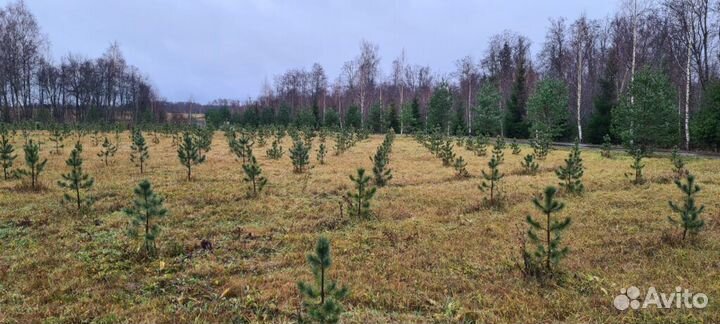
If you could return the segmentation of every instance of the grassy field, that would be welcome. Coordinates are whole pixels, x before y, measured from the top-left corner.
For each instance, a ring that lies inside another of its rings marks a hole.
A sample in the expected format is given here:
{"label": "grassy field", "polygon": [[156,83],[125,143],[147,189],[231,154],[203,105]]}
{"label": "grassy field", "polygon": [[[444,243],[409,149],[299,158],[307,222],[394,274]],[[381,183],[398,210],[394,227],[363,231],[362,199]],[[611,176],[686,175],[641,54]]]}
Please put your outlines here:
{"label": "grassy field", "polygon": [[[531,150],[524,146],[522,155],[512,155],[507,148],[503,165],[505,206],[501,211],[481,208],[480,174],[490,157],[478,157],[461,147],[454,150],[468,162],[469,180],[456,180],[453,169],[442,167],[441,161],[411,137],[397,136],[390,162],[394,177],[389,186],[380,189],[372,204],[377,220],[356,221],[340,215],[339,198],[353,187],[348,177],[359,167],[371,168],[370,156],[383,139],[374,135],[337,157],[331,149],[326,165],[318,165],[312,153],[312,168],[308,174],[294,174],[288,154],[276,161],[265,158],[265,147],[254,150],[270,184],[258,199],[248,199],[241,165],[229,151],[225,137],[217,132],[206,163],[198,167],[189,183],[169,137],[161,137],[161,144],[150,144],[150,160],[144,176],[130,163],[128,133],[121,136],[120,150],[109,168],[96,155],[99,149],[83,138],[86,170],[96,179],[94,194],[98,200],[92,212],[82,217],[61,204],[62,191],[56,185],[71,147],[69,138],[62,155],[51,155],[46,133],[33,135],[44,142],[42,155],[50,160],[40,179],[47,188],[39,193],[20,190],[20,180],[0,182],[0,322],[7,323],[157,323],[294,322],[301,302],[295,282],[312,278],[305,258],[321,234],[331,239],[334,262],[330,275],[351,288],[343,321],[347,323],[429,322],[534,323],[720,323],[720,160],[690,159],[687,164],[702,188],[697,200],[706,206],[706,227],[694,243],[678,244],[667,238],[680,235],[668,221],[668,200],[679,201],[682,195],[672,182],[671,163],[667,157],[647,158],[647,183],[636,187],[622,174],[630,171],[631,157],[618,153],[611,159],[603,159],[597,151],[583,151],[586,193],[582,197],[560,196],[567,206],[559,216],[572,216],[573,223],[562,241],[572,250],[562,264],[563,278],[545,286],[522,276],[516,264],[519,260],[519,238],[527,227],[524,221],[526,214],[538,215],[530,201],[548,185],[558,185],[554,169],[563,163],[567,150],[554,150],[542,164],[537,176],[520,175],[520,160]],[[161,220],[162,231],[158,240],[160,256],[151,262],[136,259],[137,243],[126,236],[128,218],[120,211],[131,204],[132,190],[142,178],[151,179],[156,191],[165,197],[169,216]],[[672,292],[676,286],[707,294],[710,304],[704,309],[617,311],[611,303],[621,288],[654,286],[661,292]],[[202,239],[211,241],[215,249],[210,253],[199,246]],[[22,164],[22,150],[18,147],[17,165]],[[290,141],[286,136],[283,147],[288,148]]]}

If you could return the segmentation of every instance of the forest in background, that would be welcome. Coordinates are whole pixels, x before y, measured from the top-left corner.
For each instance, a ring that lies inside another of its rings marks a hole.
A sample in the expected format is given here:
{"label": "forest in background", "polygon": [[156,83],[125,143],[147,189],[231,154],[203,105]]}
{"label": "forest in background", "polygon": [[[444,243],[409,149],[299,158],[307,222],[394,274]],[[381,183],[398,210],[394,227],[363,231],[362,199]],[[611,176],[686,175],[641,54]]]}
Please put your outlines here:
{"label": "forest in background", "polygon": [[[93,59],[70,53],[56,63],[49,57],[49,41],[43,36],[39,24],[22,1],[11,3],[0,10],[0,105],[4,122],[28,121],[71,123],[187,123],[189,114],[205,113],[208,124],[216,126],[230,122],[249,126],[274,125],[361,127],[380,133],[392,126],[398,133],[439,129],[449,134],[481,134],[525,138],[537,133],[538,118],[554,119],[554,138],[568,140],[579,138],[580,142],[601,143],[607,134],[616,142],[622,141],[623,125],[613,114],[621,106],[645,104],[649,107],[659,106],[657,114],[673,114],[655,121],[666,130],[672,128],[672,144],[687,148],[717,149],[720,141],[720,86],[717,82],[720,2],[704,0],[659,1],[653,2],[630,0],[620,3],[616,13],[604,19],[590,19],[584,14],[573,20],[562,17],[550,18],[544,42],[536,45],[523,35],[508,30],[493,36],[485,47],[456,61],[456,70],[448,73],[411,63],[412,53],[401,53],[393,58],[390,71],[381,71],[381,55],[378,45],[366,40],[361,41],[358,55],[345,62],[338,76],[329,76],[320,63],[292,69],[263,82],[261,93],[249,100],[217,99],[203,105],[192,102],[167,102],[152,86],[148,76],[126,62],[119,46],[114,42],[101,57]],[[663,93],[662,102],[637,102],[631,90],[635,77],[640,73],[646,74],[646,87],[633,92]],[[540,117],[532,111],[547,110]]]}

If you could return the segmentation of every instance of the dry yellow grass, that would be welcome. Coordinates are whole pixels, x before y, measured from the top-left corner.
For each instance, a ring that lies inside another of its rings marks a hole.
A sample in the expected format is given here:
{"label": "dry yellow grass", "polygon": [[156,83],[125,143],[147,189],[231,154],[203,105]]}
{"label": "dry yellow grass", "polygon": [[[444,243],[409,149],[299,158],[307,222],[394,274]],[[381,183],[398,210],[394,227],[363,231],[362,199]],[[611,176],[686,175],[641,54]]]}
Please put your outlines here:
{"label": "dry yellow grass", "polygon": [[[49,155],[50,143],[44,144],[42,155],[50,160],[41,179],[49,189],[39,193],[18,192],[19,181],[0,182],[0,322],[17,323],[40,322],[215,323],[243,319],[253,322],[293,322],[300,301],[295,281],[311,279],[305,259],[320,234],[331,238],[334,262],[330,275],[351,288],[344,323],[426,322],[455,322],[465,319],[485,323],[603,323],[720,322],[720,237],[719,228],[720,160],[692,159],[687,162],[703,189],[697,199],[706,206],[706,227],[695,244],[669,245],[662,237],[679,234],[668,222],[668,200],[682,197],[671,181],[671,164],[665,156],[647,159],[646,174],[651,181],[635,187],[623,176],[632,161],[625,154],[604,160],[597,151],[584,151],[586,194],[581,197],[560,196],[567,206],[560,216],[570,216],[574,221],[563,240],[572,250],[561,266],[565,274],[561,282],[546,287],[522,277],[514,264],[518,256],[517,227],[525,231],[524,215],[535,212],[529,200],[546,186],[558,184],[553,169],[562,163],[568,151],[556,150],[541,165],[541,173],[535,176],[519,175],[521,156],[506,150],[503,170],[506,207],[502,211],[478,208],[484,194],[477,189],[480,173],[489,157],[477,157],[461,147],[455,151],[466,159],[472,179],[455,180],[453,168],[446,168],[422,146],[409,137],[397,136],[390,162],[394,177],[389,186],[379,190],[372,204],[378,220],[358,222],[340,218],[339,200],[352,186],[348,178],[359,167],[371,168],[370,156],[383,139],[374,135],[338,157],[331,151],[324,166],[316,163],[314,151],[309,176],[294,174],[287,153],[280,161],[267,160],[264,148],[254,148],[269,184],[258,199],[248,199],[240,163],[230,154],[224,136],[217,132],[207,162],[193,171],[194,180],[188,183],[169,138],[150,146],[151,158],[144,176],[130,163],[127,132],[111,167],[105,167],[96,155],[99,150],[85,137],[85,169],[96,178],[95,196],[99,199],[89,216],[80,216],[60,204],[62,193],[55,183],[66,169],[64,162],[70,150],[70,139],[62,155]],[[162,231],[158,241],[161,256],[152,262],[134,259],[136,244],[125,236],[127,219],[120,210],[131,203],[133,187],[144,177],[151,180],[157,192],[165,196],[170,215],[161,221]],[[676,285],[709,295],[710,303],[705,309],[618,311],[611,304],[621,288],[635,285],[670,292]],[[211,254],[200,249],[201,239],[211,240],[215,248]],[[47,141],[47,134],[33,134],[38,139]],[[23,164],[20,147],[17,164]]]}

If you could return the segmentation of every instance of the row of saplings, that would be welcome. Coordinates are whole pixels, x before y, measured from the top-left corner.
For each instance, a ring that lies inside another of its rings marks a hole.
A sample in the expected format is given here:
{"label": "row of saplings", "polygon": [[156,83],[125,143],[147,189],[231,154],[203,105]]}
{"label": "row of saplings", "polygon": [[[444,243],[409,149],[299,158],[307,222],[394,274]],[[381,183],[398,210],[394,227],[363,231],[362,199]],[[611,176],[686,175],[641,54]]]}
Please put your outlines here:
{"label": "row of saplings", "polygon": [[[540,221],[528,215],[526,219],[529,226],[527,233],[529,240],[535,247],[534,251],[523,250],[523,274],[539,278],[552,277],[560,261],[568,252],[568,248],[560,246],[561,233],[571,224],[570,217],[559,220],[553,216],[564,208],[564,204],[554,199],[558,189],[549,185],[545,190],[542,198],[534,198],[533,203],[545,217]],[[314,255],[307,256],[316,280],[314,285],[302,282],[298,283],[298,288],[307,299],[304,304],[309,317],[320,322],[336,322],[343,311],[340,301],[348,295],[348,289],[340,287],[326,276],[331,263],[329,240],[320,237]],[[130,235],[135,238],[141,238],[141,252],[150,257],[157,255],[155,242],[160,230],[157,220],[168,213],[163,206],[163,198],[154,192],[149,180],[142,180],[134,190],[135,198],[131,207],[123,209],[131,219]],[[370,203],[378,187],[384,187],[393,177],[388,165],[395,133],[389,132],[371,160],[373,164],[373,177],[366,175],[364,168],[358,168],[357,175],[349,177],[355,184],[355,190],[344,196],[350,215],[360,218],[371,218]],[[695,177],[685,170],[682,158],[674,151],[672,155],[673,168],[677,178],[675,182],[685,195],[682,204],[670,203],[671,210],[680,215],[679,219],[668,218],[681,227],[683,241],[689,234],[697,234],[705,223],[699,218],[705,206],[697,206],[694,197],[700,189],[695,183]],[[230,149],[242,163],[246,175],[245,180],[251,184],[250,196],[257,196],[268,181],[263,176],[252,150],[255,140],[264,145],[262,133],[228,130],[226,135]],[[29,177],[32,188],[38,185],[38,176],[43,172],[47,160],[40,160],[40,145],[28,139],[24,147],[26,169],[11,170],[16,156],[6,132],[0,135],[0,165],[5,179],[16,177]],[[92,197],[80,194],[88,191],[94,184],[93,178],[83,171],[82,146],[77,141],[66,163],[70,170],[57,184],[66,191],[63,201],[75,203],[78,210],[93,203]],[[192,167],[205,161],[205,154],[210,148],[212,132],[199,131],[195,133],[186,132],[179,141],[173,135],[173,144],[177,146],[178,158],[186,168],[190,180]],[[494,145],[488,165],[490,171],[482,173],[484,180],[478,188],[489,193],[484,202],[491,206],[499,206],[502,202],[499,185],[504,176],[499,169],[504,160],[505,141],[499,136]],[[556,172],[561,181],[560,186],[569,193],[580,195],[584,189],[582,182],[583,167],[579,146],[576,142],[565,162]],[[439,135],[421,135],[416,138],[443,161],[443,166],[454,166],[458,177],[468,177],[463,158],[454,155],[452,142]],[[314,133],[289,133],[294,142],[289,155],[295,172],[301,173],[307,171]],[[149,155],[148,146],[141,132],[133,131],[131,137],[131,159],[143,174]],[[521,164],[526,174],[534,174],[539,170],[535,158],[544,159],[549,151],[549,143],[531,143],[534,152],[525,157]],[[340,131],[336,138],[335,154],[340,154],[367,136]],[[284,151],[280,145],[283,135],[278,132],[266,154],[271,159],[280,159]],[[99,155],[106,165],[118,148],[105,137]],[[464,140],[466,148],[483,156],[487,139],[481,138]],[[327,151],[325,140],[327,134],[321,131],[317,159],[323,165]],[[636,179],[642,176],[642,155],[634,154],[635,183],[641,183]],[[519,145],[514,141],[510,144],[513,154],[520,154]],[[605,147],[600,153],[609,158],[609,150]]]}
{"label": "row of saplings", "polygon": [[[317,287],[302,282],[298,283],[299,290],[310,299],[305,303],[309,316],[322,322],[333,322],[338,320],[343,309],[337,301],[347,295],[348,289],[340,289],[324,277],[330,265],[329,241],[321,237],[315,255],[308,258],[316,278]],[[130,207],[123,210],[130,219],[129,236],[140,241],[139,250],[144,258],[157,256],[156,239],[161,231],[157,220],[167,215],[167,209],[163,207],[164,198],[155,192],[149,180],[145,179],[134,189],[135,199]],[[370,180],[378,187],[384,186],[393,178],[388,165],[394,133],[390,132],[371,158],[374,178],[367,176],[363,168],[357,169],[357,176],[349,176],[355,184],[355,191],[350,192],[344,197],[350,215],[359,218],[371,218],[370,203],[377,189],[371,185]],[[252,150],[256,139],[262,147],[265,143],[265,132],[239,131],[231,129],[226,131],[230,151],[241,160],[245,176],[244,180],[250,183],[249,197],[257,197],[267,182]],[[95,202],[90,193],[95,180],[83,170],[82,146],[79,138],[65,162],[70,171],[58,181],[58,186],[64,189],[63,201],[75,205],[78,211],[86,210]],[[40,185],[38,178],[45,169],[47,159],[40,158],[40,144],[27,137],[24,147],[26,169],[13,169],[16,156],[9,134],[3,131],[0,135],[0,162],[5,180],[29,176],[31,189],[37,190]],[[206,153],[210,150],[213,132],[199,129],[194,132],[185,132],[182,137],[173,135],[173,145],[177,147],[178,159],[186,169],[187,179],[191,179],[193,167],[206,161]],[[315,132],[292,132],[288,132],[294,143],[289,152],[295,173],[302,173],[308,171],[309,157]],[[149,146],[140,130],[133,130],[130,137],[131,145],[130,159],[143,175],[150,157]],[[339,131],[335,139],[335,155],[341,154],[361,140],[369,138],[367,133],[359,132]],[[92,143],[101,147],[98,156],[107,167],[118,150],[118,146],[106,137],[101,141],[94,137]],[[284,152],[281,144],[285,131],[276,131],[270,148],[266,152],[269,159],[280,159]],[[320,143],[317,152],[317,161],[324,165],[327,152],[326,141],[327,133],[319,132]],[[54,143],[53,154],[60,154],[63,147],[63,135],[57,132],[51,132],[49,140]]]}

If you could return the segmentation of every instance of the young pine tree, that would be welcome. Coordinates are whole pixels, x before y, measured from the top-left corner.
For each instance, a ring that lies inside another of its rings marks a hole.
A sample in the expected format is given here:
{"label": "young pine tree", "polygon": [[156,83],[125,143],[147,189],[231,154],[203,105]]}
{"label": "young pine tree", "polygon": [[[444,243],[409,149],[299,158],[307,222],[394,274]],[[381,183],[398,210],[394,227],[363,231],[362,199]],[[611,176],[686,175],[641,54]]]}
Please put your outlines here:
{"label": "young pine tree", "polygon": [[43,171],[47,162],[47,158],[41,161],[40,154],[40,149],[39,145],[35,143],[30,139],[24,147],[25,159],[25,163],[28,169],[27,170],[23,169],[18,170],[18,175],[29,176],[31,180],[31,189],[37,189],[38,181],[39,176]]}
{"label": "young pine tree", "polygon": [[294,169],[294,173],[303,173],[306,169],[309,163],[309,151],[307,146],[300,140],[294,141],[293,147],[289,150],[290,156]]}
{"label": "young pine tree", "polygon": [[182,165],[186,167],[187,173],[187,180],[190,181],[191,179],[191,171],[192,167],[200,164],[204,163],[206,159],[205,155],[201,154],[200,149],[194,137],[188,133],[185,133],[183,137],[182,143],[179,144],[177,152],[178,152],[178,157]]}
{"label": "young pine tree", "polygon": [[109,139],[105,136],[103,143],[102,143],[100,152],[96,155],[99,157],[104,161],[105,166],[109,166],[109,158],[114,156],[117,151],[117,147],[111,143]]}
{"label": "young pine tree", "polygon": [[3,170],[3,176],[4,180],[8,180],[10,177],[12,168],[15,160],[18,156],[13,154],[15,150],[13,146],[10,142],[8,137],[4,133],[0,137],[0,165]]}
{"label": "young pine tree", "polygon": [[252,187],[252,191],[250,193],[250,197],[257,197],[267,183],[267,179],[262,175],[262,170],[255,157],[251,154],[248,162],[242,165],[245,176],[244,181],[251,183]]}
{"label": "young pine tree", "polygon": [[487,153],[487,144],[488,142],[487,137],[483,136],[485,135],[481,135],[477,137],[474,147],[474,150],[477,156],[485,156]]}
{"label": "young pine tree", "polygon": [[611,156],[611,137],[607,134],[606,133],[603,137],[603,142],[601,148],[601,156],[606,158],[610,158]]}
{"label": "young pine tree", "polygon": [[529,215],[525,218],[529,226],[528,235],[530,242],[536,246],[535,252],[524,251],[523,256],[525,260],[526,273],[540,277],[544,275],[551,275],[561,260],[569,251],[567,247],[560,248],[561,235],[563,231],[567,229],[571,222],[569,217],[559,221],[553,218],[553,214],[561,211],[564,207],[563,203],[555,200],[555,195],[558,190],[554,187],[550,186],[545,189],[544,198],[542,201],[537,197],[533,198],[533,203],[545,216],[544,220],[535,220]]}
{"label": "young pine tree", "polygon": [[521,150],[519,145],[516,140],[517,139],[513,139],[510,145],[511,149],[512,149],[512,153],[513,155],[517,155],[521,153]]}
{"label": "young pine tree", "polygon": [[456,177],[459,178],[468,178],[470,175],[466,169],[467,162],[465,162],[462,156],[461,156],[455,159],[453,166],[456,172]]}
{"label": "young pine tree", "polygon": [[441,145],[438,152],[438,156],[441,158],[443,165],[444,166],[448,167],[453,165],[455,158],[455,154],[453,151],[453,145],[451,140],[446,140],[443,145]]}
{"label": "young pine tree", "polygon": [[495,144],[494,145],[492,152],[493,154],[496,158],[499,164],[502,164],[504,161],[504,152],[503,152],[505,145],[504,140],[500,137],[498,136]]}
{"label": "young pine tree", "polygon": [[671,161],[673,165],[673,172],[675,176],[676,181],[677,180],[681,178],[687,174],[687,169],[686,171],[685,164],[686,164],[683,158],[679,153],[677,147],[674,147],[674,148],[671,155]]}
{"label": "young pine tree", "polygon": [[536,162],[533,154],[528,154],[528,156],[527,154],[522,162],[521,160],[521,166],[523,167],[524,171],[525,174],[532,175],[536,174],[539,168],[539,164]]}
{"label": "young pine tree", "polygon": [[500,162],[498,158],[497,154],[493,154],[493,155],[488,163],[490,170],[487,174],[483,169],[482,173],[484,180],[479,187],[480,190],[484,192],[489,192],[489,198],[485,198],[487,203],[491,206],[497,205],[499,201],[499,184],[504,175],[500,173],[499,168]]}
{"label": "young pine tree", "polygon": [[631,149],[631,153],[633,157],[633,163],[629,166],[633,169],[633,173],[625,173],[625,177],[634,177],[632,181],[633,184],[638,185],[644,183],[643,173],[643,169],[645,165],[642,161],[644,155],[641,149],[637,148]]}
{"label": "young pine tree", "polygon": [[50,153],[58,155],[62,153],[62,149],[64,146],[64,132],[57,128],[51,132],[49,138],[50,141],[54,143],[54,150]]}
{"label": "young pine tree", "polygon": [[695,195],[700,191],[700,187],[695,184],[695,177],[691,174],[687,174],[687,183],[683,183],[679,180],[675,180],[676,186],[683,192],[684,196],[682,206],[671,201],[668,201],[672,211],[679,214],[679,221],[669,216],[668,218],[671,223],[680,226],[683,230],[682,240],[685,240],[688,232],[693,235],[697,234],[701,230],[704,225],[704,221],[700,218],[700,214],[704,211],[704,206],[697,206],[695,200]]}
{"label": "young pine tree", "polygon": [[[92,188],[94,184],[94,179],[84,172],[82,167],[83,161],[81,156],[82,150],[82,146],[78,141],[72,150],[69,159],[65,160],[66,165],[70,168],[70,172],[62,175],[62,180],[58,181],[58,185],[63,189],[70,191],[70,193],[64,193],[63,197],[65,202],[76,204],[77,210],[80,211],[83,205],[89,206],[94,202],[88,193]],[[81,195],[81,192],[85,192],[85,196]]]}
{"label": "young pine tree", "polygon": [[284,153],[282,146],[278,145],[278,140],[273,140],[271,147],[271,148],[266,151],[266,154],[269,159],[277,160],[281,158]]}
{"label": "young pine tree", "polygon": [[327,272],[331,265],[330,241],[322,236],[318,241],[315,250],[315,254],[308,255],[307,259],[311,267],[315,283],[314,285],[300,281],[297,286],[300,292],[306,299],[303,304],[307,310],[309,318],[319,323],[338,323],[344,310],[340,302],[348,296],[349,290],[345,287],[339,287],[336,282],[329,279]]}
{"label": "young pine tree", "polygon": [[163,207],[164,198],[160,196],[153,191],[151,183],[147,180],[142,180],[134,190],[135,198],[132,206],[124,209],[124,213],[131,219],[130,227],[127,234],[132,238],[136,239],[140,237],[140,232],[142,232],[142,244],[138,250],[142,250],[147,257],[155,257],[157,251],[155,242],[161,229],[157,223],[157,219],[166,216],[168,210]]}
{"label": "young pine tree", "polygon": [[324,164],[325,164],[325,157],[327,153],[326,146],[324,142],[321,142],[318,149],[317,154],[317,159],[321,165]]}
{"label": "young pine tree", "polygon": [[254,142],[250,136],[243,133],[237,138],[231,138],[229,144],[231,150],[240,160],[241,158],[243,164],[247,163],[249,159],[252,155],[252,149]]}
{"label": "young pine tree", "polygon": [[363,219],[369,219],[371,215],[370,202],[376,191],[376,187],[370,187],[369,184],[371,178],[365,174],[365,169],[359,168],[357,171],[357,176],[350,176],[351,181],[355,182],[355,192],[349,192],[346,197],[349,205],[349,214],[352,216]]}
{"label": "young pine tree", "polygon": [[138,130],[133,133],[132,139],[130,160],[140,169],[140,174],[144,174],[144,168],[146,163],[149,158],[149,151],[148,146],[145,139],[140,130]]}
{"label": "young pine tree", "polygon": [[373,163],[374,184],[378,187],[382,187],[386,185],[392,178],[392,171],[387,166],[389,162],[389,155],[386,147],[382,145],[378,147],[375,156],[369,158]]}
{"label": "young pine tree", "polygon": [[568,157],[565,161],[565,166],[561,166],[556,170],[556,174],[562,182],[560,184],[567,192],[575,194],[580,194],[583,192],[584,188],[582,181],[582,177],[584,172],[584,168],[580,154],[581,154],[578,141],[576,140],[573,147],[570,152]]}

